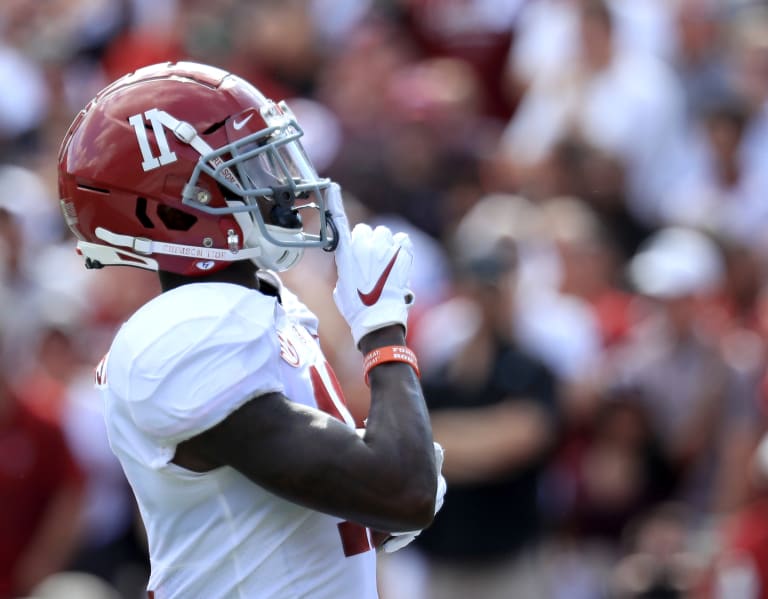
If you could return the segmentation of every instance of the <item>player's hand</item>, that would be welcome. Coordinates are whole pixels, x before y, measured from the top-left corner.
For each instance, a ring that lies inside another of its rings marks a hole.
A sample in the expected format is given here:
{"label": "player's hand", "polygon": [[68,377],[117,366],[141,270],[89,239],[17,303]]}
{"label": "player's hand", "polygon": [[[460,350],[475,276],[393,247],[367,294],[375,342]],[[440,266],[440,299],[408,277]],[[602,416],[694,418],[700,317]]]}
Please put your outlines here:
{"label": "player's hand", "polygon": [[[440,510],[444,502],[444,498],[447,488],[447,484],[441,471],[444,457],[444,452],[442,446],[438,443],[434,441],[434,446],[437,477],[437,486],[435,506],[435,515]],[[395,552],[411,543],[423,531],[419,530],[399,533],[392,533],[381,545],[381,549],[388,553]]]}
{"label": "player's hand", "polygon": [[350,232],[338,184],[332,183],[327,192],[327,204],[339,237],[335,255],[338,279],[333,295],[338,309],[349,325],[356,347],[362,337],[373,331],[387,326],[399,324],[406,328],[408,311],[413,302],[413,293],[408,287],[413,261],[412,245],[408,236],[404,233],[393,234],[387,227],[379,226],[374,229],[365,224],[359,224]]}

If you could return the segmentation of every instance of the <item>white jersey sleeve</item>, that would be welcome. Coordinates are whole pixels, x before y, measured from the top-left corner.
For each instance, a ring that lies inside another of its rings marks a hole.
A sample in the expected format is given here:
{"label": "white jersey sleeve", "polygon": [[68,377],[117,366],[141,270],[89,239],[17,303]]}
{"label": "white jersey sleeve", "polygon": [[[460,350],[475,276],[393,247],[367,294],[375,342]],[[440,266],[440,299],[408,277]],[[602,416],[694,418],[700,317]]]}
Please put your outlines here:
{"label": "white jersey sleeve", "polygon": [[248,400],[266,393],[284,391],[278,376],[279,345],[274,332],[275,298],[232,285],[196,284],[168,292],[146,306],[120,330],[111,348],[107,368],[110,391],[122,399],[135,426],[162,445],[174,445],[216,425]]}

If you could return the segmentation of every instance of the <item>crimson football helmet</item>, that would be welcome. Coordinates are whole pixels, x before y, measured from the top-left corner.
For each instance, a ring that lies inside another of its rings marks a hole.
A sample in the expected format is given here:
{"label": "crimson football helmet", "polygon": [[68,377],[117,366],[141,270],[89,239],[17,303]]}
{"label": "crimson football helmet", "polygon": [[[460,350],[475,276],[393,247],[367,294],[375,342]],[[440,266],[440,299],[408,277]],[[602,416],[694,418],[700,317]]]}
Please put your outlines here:
{"label": "crimson football helmet", "polygon": [[[75,119],[64,138],[59,155],[59,189],[63,214],[89,269],[110,265],[126,265],[187,275],[198,275],[218,270],[231,261],[249,259],[261,267],[281,271],[294,266],[307,246],[333,250],[336,238],[333,223],[325,208],[325,193],[331,181],[318,177],[300,142],[302,131],[286,104],[272,102],[242,78],[217,68],[186,62],[147,66],[123,77],[102,90]],[[306,232],[301,215],[305,209],[315,213],[316,232]]]}

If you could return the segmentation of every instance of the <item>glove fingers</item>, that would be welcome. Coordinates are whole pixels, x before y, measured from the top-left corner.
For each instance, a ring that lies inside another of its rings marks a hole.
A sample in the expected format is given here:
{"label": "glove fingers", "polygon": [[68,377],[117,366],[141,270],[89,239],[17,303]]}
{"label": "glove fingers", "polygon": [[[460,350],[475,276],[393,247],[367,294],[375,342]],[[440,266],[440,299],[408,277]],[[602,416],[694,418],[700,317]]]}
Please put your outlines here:
{"label": "glove fingers", "polygon": [[437,442],[433,442],[436,466],[436,470],[438,474],[437,483],[435,513],[437,513],[442,507],[444,501],[444,497],[447,490],[447,483],[441,472],[444,460],[444,451],[441,445]]}
{"label": "glove fingers", "polygon": [[442,446],[437,442],[433,442],[434,448],[434,452],[436,465],[436,469],[439,473],[441,471],[444,460],[444,450]]}
{"label": "glove fingers", "polygon": [[410,238],[408,234],[404,232],[398,232],[393,235],[393,241],[402,247],[407,248],[410,253],[413,253],[412,243]]}
{"label": "glove fingers", "polygon": [[393,241],[393,235],[390,229],[383,225],[378,225],[373,231],[373,236],[376,243],[384,245],[392,245]]}
{"label": "glove fingers", "polygon": [[436,493],[436,495],[439,501],[440,505],[442,505],[445,494],[447,490],[447,482],[445,478],[441,473],[438,478],[438,487]]}
{"label": "glove fingers", "polygon": [[444,501],[444,497],[446,493],[447,489],[447,483],[443,475],[441,473],[438,477],[437,482],[438,485],[436,493],[435,514],[442,508]]}
{"label": "glove fingers", "polygon": [[[398,233],[393,236],[392,241],[399,250],[397,275],[399,286],[406,288],[410,285],[410,279],[414,257],[411,240],[409,236],[404,233]],[[405,293],[404,300],[409,306],[413,301],[414,294],[410,289],[405,289]]]}
{"label": "glove fingers", "polygon": [[339,245],[349,246],[350,240],[350,229],[348,219],[343,204],[341,189],[338,183],[332,182],[326,192],[326,204],[338,232],[339,238]]}
{"label": "glove fingers", "polygon": [[366,240],[370,238],[372,234],[372,229],[368,224],[364,223],[359,223],[352,229],[351,237],[358,243]]}
{"label": "glove fingers", "polygon": [[[397,232],[392,238],[392,243],[401,248],[400,254],[407,256],[412,264],[414,254],[413,250],[413,246],[410,238],[407,234],[402,232]],[[410,271],[410,267],[406,270]]]}
{"label": "glove fingers", "polygon": [[374,250],[372,255],[376,261],[382,261],[389,260],[393,252],[397,250],[393,240],[393,236],[391,230],[385,226],[379,225],[372,232],[370,239],[371,246]]}
{"label": "glove fingers", "polygon": [[388,540],[383,543],[382,547],[386,553],[392,553],[397,551],[408,545],[419,535],[421,531],[413,531],[415,532],[403,533],[390,536]]}

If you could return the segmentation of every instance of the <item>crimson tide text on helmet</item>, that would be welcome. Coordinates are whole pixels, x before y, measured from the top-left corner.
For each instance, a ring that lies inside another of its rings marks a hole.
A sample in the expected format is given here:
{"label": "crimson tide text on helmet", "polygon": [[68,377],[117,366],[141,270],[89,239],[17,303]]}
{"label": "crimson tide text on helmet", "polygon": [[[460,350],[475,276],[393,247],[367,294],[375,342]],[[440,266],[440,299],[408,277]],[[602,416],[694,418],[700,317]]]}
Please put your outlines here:
{"label": "crimson tide text on helmet", "polygon": [[[242,78],[211,66],[182,62],[153,65],[124,76],[101,91],[75,119],[64,138],[59,155],[59,189],[62,211],[88,267],[126,265],[193,276],[214,271],[235,260],[252,259],[259,267],[282,271],[296,264],[305,247],[334,248],[333,224],[325,209],[325,193],[331,181],[319,178],[300,144],[301,129],[285,103],[273,103]],[[308,233],[303,225],[301,210],[316,212],[317,232]]]}

